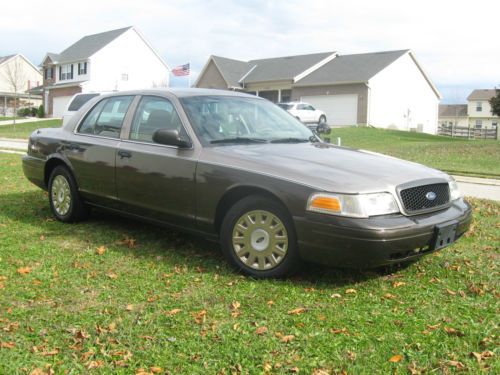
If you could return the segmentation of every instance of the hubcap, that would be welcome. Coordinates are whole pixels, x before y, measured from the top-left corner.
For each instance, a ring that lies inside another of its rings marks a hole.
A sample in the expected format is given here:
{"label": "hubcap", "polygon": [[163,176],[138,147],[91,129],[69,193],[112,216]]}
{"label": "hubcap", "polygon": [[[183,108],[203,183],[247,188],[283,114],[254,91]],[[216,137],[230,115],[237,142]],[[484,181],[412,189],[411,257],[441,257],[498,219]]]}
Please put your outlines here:
{"label": "hubcap", "polygon": [[52,185],[51,194],[53,206],[55,210],[58,214],[63,216],[67,214],[69,211],[71,203],[71,194],[69,184],[66,178],[61,175],[57,175],[53,180]]}
{"label": "hubcap", "polygon": [[284,259],[288,250],[288,235],[285,227],[281,220],[275,215],[270,212],[263,210],[254,210],[246,213],[239,218],[234,226],[232,238],[233,250],[242,263],[251,268],[258,270],[266,270],[274,268],[280,264]]}

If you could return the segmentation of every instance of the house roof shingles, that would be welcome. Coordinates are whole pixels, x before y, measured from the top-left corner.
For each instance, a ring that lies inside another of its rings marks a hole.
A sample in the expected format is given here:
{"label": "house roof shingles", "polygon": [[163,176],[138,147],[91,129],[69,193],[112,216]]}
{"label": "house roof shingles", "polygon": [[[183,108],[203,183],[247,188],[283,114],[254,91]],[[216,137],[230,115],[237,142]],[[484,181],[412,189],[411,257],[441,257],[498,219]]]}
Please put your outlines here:
{"label": "house roof shingles", "polygon": [[0,64],[4,63],[5,62],[15,56],[17,55],[12,54],[14,55],[0,56]]}
{"label": "house roof shingles", "polygon": [[450,105],[444,104],[440,104],[439,107],[439,117],[467,117],[467,104],[456,104]]}
{"label": "house roof shingles", "polygon": [[222,57],[218,56],[211,56],[220,72],[227,83],[231,87],[240,87],[239,80],[253,67],[247,62],[241,61]]}
{"label": "house roof shingles", "polygon": [[467,98],[467,100],[488,100],[495,96],[496,96],[496,90],[494,89],[476,89],[472,91],[472,92]]}
{"label": "house roof shingles", "polygon": [[340,55],[313,72],[298,81],[295,86],[307,86],[316,85],[335,84],[345,82],[366,82],[376,74],[410,50],[398,50],[396,51],[390,51],[370,53],[345,55]]}
{"label": "house roof shingles", "polygon": [[255,67],[242,81],[242,83],[250,83],[283,80],[291,80],[296,76],[333,54],[335,52],[323,52],[325,53],[320,53],[272,58],[265,59],[251,60],[249,62],[250,66]]}
{"label": "house roof shingles", "polygon": [[57,63],[62,63],[83,60],[88,58],[128,30],[132,28],[131,26],[125,28],[113,30],[91,35],[85,36],[58,54],[50,53],[46,54],[53,60],[57,61]]}

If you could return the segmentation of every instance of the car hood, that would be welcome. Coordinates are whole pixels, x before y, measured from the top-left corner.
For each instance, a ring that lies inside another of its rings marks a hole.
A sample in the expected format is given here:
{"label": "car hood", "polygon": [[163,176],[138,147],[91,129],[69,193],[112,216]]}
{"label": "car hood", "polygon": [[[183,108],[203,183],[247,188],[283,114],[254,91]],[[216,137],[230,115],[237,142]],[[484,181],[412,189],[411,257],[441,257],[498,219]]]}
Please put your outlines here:
{"label": "car hood", "polygon": [[440,179],[446,182],[450,179],[448,175],[442,172],[419,164],[364,150],[358,150],[321,143],[300,143],[292,144],[227,145],[216,147],[204,148],[200,161],[254,172],[288,180],[320,190],[342,193],[360,193],[389,191],[394,192],[397,186],[403,184],[425,179]]}

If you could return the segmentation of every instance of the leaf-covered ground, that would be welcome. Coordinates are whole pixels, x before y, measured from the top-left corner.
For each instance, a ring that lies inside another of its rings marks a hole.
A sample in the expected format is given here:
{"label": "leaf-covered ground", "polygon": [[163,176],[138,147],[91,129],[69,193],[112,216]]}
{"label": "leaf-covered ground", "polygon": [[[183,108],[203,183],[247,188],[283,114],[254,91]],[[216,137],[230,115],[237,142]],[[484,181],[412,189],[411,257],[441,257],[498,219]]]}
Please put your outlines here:
{"label": "leaf-covered ground", "polygon": [[275,373],[325,374],[422,373],[499,373],[498,345],[500,204],[474,199],[474,224],[470,233],[456,244],[405,268],[381,271],[350,271],[307,265],[297,277],[281,281],[259,281],[237,275],[225,264],[216,244],[177,232],[98,212],[85,223],[70,225],[54,221],[49,211],[46,193],[29,184],[23,176],[19,156],[0,155],[0,374],[43,374],[119,373],[252,374]]}

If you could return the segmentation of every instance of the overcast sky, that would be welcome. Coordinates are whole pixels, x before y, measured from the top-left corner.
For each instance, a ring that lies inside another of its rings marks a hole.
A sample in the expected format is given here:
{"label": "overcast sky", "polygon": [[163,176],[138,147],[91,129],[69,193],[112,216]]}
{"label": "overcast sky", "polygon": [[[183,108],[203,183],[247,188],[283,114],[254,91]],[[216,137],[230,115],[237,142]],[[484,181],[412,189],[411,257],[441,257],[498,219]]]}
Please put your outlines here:
{"label": "overcast sky", "polygon": [[[21,52],[38,66],[47,51],[58,53],[83,36],[132,25],[136,26],[171,67],[191,61],[194,80],[208,58],[212,54],[243,60],[269,57],[330,51],[346,54],[401,49],[411,49],[444,97],[444,103],[463,101],[472,88],[492,88],[500,83],[500,49],[498,40],[500,1],[486,0],[475,2],[456,0],[411,1],[393,0],[342,1],[326,0],[290,0],[286,1],[242,0],[229,1],[195,0],[162,1],[158,0],[119,0],[51,1],[23,0],[19,1],[2,1],[0,8],[0,56]],[[187,85],[186,79],[175,79],[174,85]]]}

